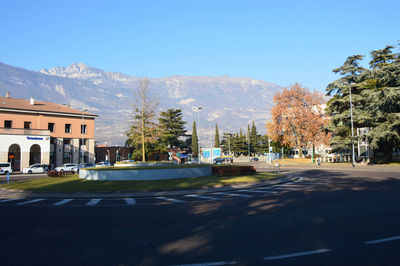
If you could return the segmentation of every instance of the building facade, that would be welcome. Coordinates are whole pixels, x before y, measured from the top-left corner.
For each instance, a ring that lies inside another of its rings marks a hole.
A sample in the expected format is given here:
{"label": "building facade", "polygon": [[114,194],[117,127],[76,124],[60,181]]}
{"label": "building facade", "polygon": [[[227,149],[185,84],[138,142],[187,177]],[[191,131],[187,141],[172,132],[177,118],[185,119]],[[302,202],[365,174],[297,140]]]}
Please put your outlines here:
{"label": "building facade", "polygon": [[28,100],[12,98],[8,95],[5,97],[0,97],[0,162],[11,162],[13,166],[14,171],[18,171],[30,165],[37,163],[48,164],[53,168],[63,163],[74,163],[89,162],[94,163],[95,159],[94,156],[94,121],[97,115],[88,112],[71,108],[67,106],[48,102],[36,101],[32,98]]}

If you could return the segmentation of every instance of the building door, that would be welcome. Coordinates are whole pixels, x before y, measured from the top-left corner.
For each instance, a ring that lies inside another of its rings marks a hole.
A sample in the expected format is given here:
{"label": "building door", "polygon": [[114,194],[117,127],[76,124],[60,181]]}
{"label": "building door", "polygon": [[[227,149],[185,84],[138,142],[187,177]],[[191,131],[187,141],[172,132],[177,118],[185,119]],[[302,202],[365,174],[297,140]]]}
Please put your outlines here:
{"label": "building door", "polygon": [[31,146],[30,151],[30,156],[29,165],[36,164],[40,164],[41,162],[41,149],[39,145],[37,144],[35,144]]}
{"label": "building door", "polygon": [[8,154],[8,163],[9,161],[12,165],[12,167],[13,171],[20,171],[21,157],[21,150],[19,145],[17,144],[13,144],[9,147]]}

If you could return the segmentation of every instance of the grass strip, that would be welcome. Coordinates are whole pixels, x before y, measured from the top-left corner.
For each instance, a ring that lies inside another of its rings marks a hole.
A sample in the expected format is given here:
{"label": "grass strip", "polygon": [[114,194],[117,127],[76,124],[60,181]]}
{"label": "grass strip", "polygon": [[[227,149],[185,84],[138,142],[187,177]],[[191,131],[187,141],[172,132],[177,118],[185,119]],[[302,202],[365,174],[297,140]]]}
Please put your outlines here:
{"label": "grass strip", "polygon": [[1,184],[3,188],[37,192],[122,192],[130,191],[135,192],[166,191],[204,188],[219,187],[236,184],[261,182],[269,180],[278,176],[277,174],[264,172],[253,175],[235,176],[220,177],[218,176],[213,176],[186,178],[163,180],[135,181],[93,181],[79,178],[78,175],[72,175],[61,177],[49,177],[20,181],[8,184]]}

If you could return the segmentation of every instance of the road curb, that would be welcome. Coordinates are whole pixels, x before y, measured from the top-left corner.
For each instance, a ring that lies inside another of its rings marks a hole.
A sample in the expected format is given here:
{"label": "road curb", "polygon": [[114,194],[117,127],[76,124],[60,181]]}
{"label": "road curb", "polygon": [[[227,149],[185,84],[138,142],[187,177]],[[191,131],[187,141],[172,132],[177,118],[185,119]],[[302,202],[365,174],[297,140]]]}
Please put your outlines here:
{"label": "road curb", "polygon": [[46,198],[44,199],[59,198],[84,199],[93,198],[117,198],[140,197],[176,196],[190,194],[201,194],[219,192],[224,192],[261,187],[277,185],[295,181],[299,179],[299,177],[291,175],[287,175],[281,177],[272,179],[268,181],[256,183],[235,185],[218,188],[211,188],[191,190],[168,191],[152,192],[109,192],[111,193],[103,192],[87,192],[65,193],[62,192],[58,193],[31,192],[1,188],[0,189],[0,199],[19,198]]}

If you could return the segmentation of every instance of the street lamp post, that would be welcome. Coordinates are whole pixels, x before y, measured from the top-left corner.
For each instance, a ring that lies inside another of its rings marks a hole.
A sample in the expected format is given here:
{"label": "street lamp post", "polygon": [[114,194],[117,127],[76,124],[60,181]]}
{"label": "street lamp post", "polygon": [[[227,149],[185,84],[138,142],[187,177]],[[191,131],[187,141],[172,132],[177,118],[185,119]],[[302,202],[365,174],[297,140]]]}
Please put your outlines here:
{"label": "street lamp post", "polygon": [[84,115],[84,113],[89,109],[85,108],[82,111],[82,122],[81,133],[82,137],[81,148],[80,146],[81,150],[81,163],[84,163],[84,152],[83,148],[84,142],[84,136],[83,136],[85,132]]}
{"label": "street lamp post", "polygon": [[351,134],[352,152],[352,163],[353,169],[355,166],[355,155],[354,140],[353,123],[353,116],[352,105],[352,101],[351,86],[349,86],[349,90],[350,106],[351,125]]}

